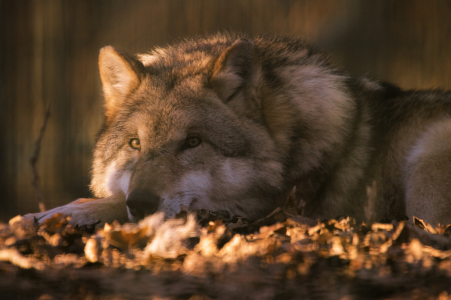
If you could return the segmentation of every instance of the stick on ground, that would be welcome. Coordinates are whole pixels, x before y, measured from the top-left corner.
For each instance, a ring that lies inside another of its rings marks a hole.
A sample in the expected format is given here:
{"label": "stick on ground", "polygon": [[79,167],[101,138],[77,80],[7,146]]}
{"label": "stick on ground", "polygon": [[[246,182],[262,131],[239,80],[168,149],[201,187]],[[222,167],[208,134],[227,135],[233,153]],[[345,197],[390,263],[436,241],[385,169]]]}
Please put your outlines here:
{"label": "stick on ground", "polygon": [[36,166],[39,156],[41,145],[42,140],[44,136],[48,120],[50,116],[50,104],[46,111],[43,123],[40,132],[38,139],[35,144],[35,147],[33,155],[30,159],[30,163],[32,168],[33,174],[33,181],[32,183],[35,190],[36,195],[38,202],[39,208],[42,213],[46,211],[44,203],[44,197],[41,190],[39,186],[39,178]]}

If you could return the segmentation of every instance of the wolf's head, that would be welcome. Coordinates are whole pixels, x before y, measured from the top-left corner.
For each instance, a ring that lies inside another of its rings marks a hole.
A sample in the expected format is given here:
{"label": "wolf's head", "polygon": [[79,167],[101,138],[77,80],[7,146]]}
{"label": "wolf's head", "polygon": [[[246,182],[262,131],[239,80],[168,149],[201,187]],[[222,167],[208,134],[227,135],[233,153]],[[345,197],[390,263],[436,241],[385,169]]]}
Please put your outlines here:
{"label": "wolf's head", "polygon": [[281,37],[261,37],[249,40],[229,35],[218,35],[207,39],[189,40],[176,46],[157,49],[149,54],[132,57],[112,47],[106,47],[101,50],[99,64],[105,99],[105,126],[99,137],[94,154],[93,176],[91,187],[97,198],[119,193],[125,194],[131,220],[159,210],[170,216],[187,209],[227,210],[233,215],[239,215],[254,219],[264,216],[283,202],[286,195],[296,183],[301,198],[310,201],[320,201],[320,196],[329,193],[321,190],[323,182],[335,182],[338,189],[356,182],[346,177],[345,182],[335,180],[328,175],[341,166],[336,163],[346,152],[345,142],[349,140],[356,115],[355,102],[350,96],[346,87],[347,76],[333,68],[321,54],[310,49],[298,40]]}
{"label": "wolf's head", "polygon": [[177,48],[160,49],[136,59],[119,50],[109,46],[101,49],[99,63],[105,99],[105,126],[99,137],[94,154],[93,176],[91,188],[97,197],[105,197],[119,192],[125,195],[130,217],[133,221],[156,211],[163,211],[169,216],[173,216],[182,209],[228,210],[232,215],[239,215],[254,219],[263,215],[278,206],[274,199],[283,191],[283,163],[262,116],[262,82],[260,57],[253,42],[243,39],[234,41],[225,40],[207,41],[191,44],[187,43]]}

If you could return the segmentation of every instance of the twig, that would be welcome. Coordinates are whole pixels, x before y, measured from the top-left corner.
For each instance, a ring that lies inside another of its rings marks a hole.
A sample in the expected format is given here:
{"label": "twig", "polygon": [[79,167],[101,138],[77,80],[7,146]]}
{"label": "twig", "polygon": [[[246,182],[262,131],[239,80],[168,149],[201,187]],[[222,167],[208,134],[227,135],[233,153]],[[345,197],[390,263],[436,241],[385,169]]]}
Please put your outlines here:
{"label": "twig", "polygon": [[38,139],[35,144],[35,147],[33,155],[30,159],[30,163],[32,168],[33,174],[33,182],[32,182],[38,201],[39,208],[41,212],[45,212],[46,211],[44,203],[44,197],[41,190],[39,186],[39,178],[36,166],[39,156],[41,145],[42,140],[45,132],[48,120],[50,116],[50,105],[49,105],[46,111],[43,124],[41,128],[40,133]]}

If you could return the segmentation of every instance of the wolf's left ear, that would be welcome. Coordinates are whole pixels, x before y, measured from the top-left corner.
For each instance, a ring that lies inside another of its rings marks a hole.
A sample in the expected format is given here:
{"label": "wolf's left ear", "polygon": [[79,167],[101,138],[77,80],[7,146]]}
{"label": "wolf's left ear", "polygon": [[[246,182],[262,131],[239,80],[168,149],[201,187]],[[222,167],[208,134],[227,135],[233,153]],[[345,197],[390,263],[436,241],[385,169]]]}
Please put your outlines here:
{"label": "wolf's left ear", "polygon": [[141,62],[131,57],[126,53],[111,46],[107,46],[100,49],[99,62],[100,73],[106,104],[106,115],[108,119],[111,119],[116,113],[124,102],[125,98],[137,88],[141,81],[141,77],[144,72],[144,67]]}
{"label": "wolf's left ear", "polygon": [[228,48],[224,51],[216,61],[214,66],[212,75],[209,81],[211,87],[223,101],[228,102],[234,98],[243,88],[248,87],[255,84],[258,79],[259,73],[259,57],[254,44],[252,41],[244,39],[238,39]]}

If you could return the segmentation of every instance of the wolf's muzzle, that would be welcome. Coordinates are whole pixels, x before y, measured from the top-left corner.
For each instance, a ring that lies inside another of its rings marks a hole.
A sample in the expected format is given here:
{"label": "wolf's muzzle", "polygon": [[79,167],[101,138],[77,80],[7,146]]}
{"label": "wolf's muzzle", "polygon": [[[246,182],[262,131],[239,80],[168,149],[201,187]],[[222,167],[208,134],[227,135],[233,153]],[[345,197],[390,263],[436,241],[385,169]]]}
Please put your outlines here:
{"label": "wolf's muzzle", "polygon": [[126,200],[127,205],[131,214],[136,218],[141,219],[148,215],[152,214],[156,212],[159,206],[160,202],[160,197],[148,190],[142,189],[137,189],[129,193]]}

